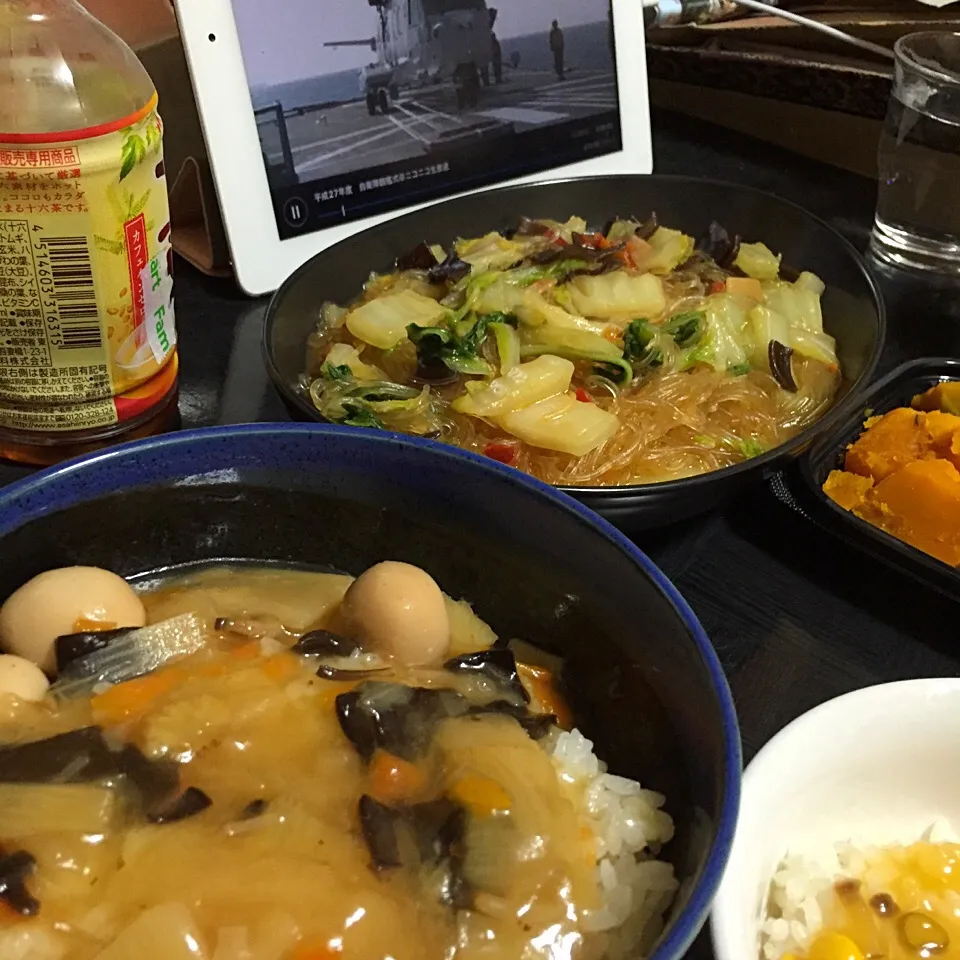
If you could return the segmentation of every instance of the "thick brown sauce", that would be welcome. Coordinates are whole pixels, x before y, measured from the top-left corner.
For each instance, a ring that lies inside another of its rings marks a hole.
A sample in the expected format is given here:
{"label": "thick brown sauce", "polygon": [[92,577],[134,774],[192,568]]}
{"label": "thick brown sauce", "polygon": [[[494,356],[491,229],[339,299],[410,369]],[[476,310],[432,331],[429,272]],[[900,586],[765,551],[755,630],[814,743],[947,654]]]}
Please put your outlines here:
{"label": "thick brown sauce", "polygon": [[[25,919],[6,909],[0,916],[0,942],[12,951],[18,929],[36,949],[28,960],[287,960],[455,958],[485,960],[580,955],[579,911],[598,906],[594,838],[581,824],[575,790],[562,782],[545,750],[509,718],[489,715],[443,720],[412,781],[399,785],[421,802],[452,794],[469,807],[469,839],[474,851],[464,868],[477,893],[472,910],[453,910],[429,894],[433,878],[428,870],[374,870],[358,822],[359,797],[389,791],[411,771],[379,758],[368,766],[344,736],[335,714],[334,697],[356,685],[316,678],[314,665],[270,641],[253,640],[212,627],[219,617],[240,620],[289,644],[301,630],[323,624],[341,598],[350,578],[303,573],[220,570],[145,597],[149,623],[189,610],[204,616],[210,628],[207,648],[145,677],[112,688],[89,699],[64,705],[0,703],[0,738],[32,740],[97,723],[119,741],[136,744],[148,757],[178,760],[181,788],[196,787],[213,801],[203,812],[179,822],[153,825],[132,808],[125,790],[96,785],[36,786],[28,805],[17,807],[16,786],[0,785],[0,846],[27,848],[38,861],[30,888],[42,905],[37,917]],[[478,704],[491,699],[483,683],[435,669],[393,674],[393,679],[416,686],[453,686]],[[494,636],[465,606],[451,603],[455,653],[489,646]],[[59,812],[44,816],[45,803]]]}

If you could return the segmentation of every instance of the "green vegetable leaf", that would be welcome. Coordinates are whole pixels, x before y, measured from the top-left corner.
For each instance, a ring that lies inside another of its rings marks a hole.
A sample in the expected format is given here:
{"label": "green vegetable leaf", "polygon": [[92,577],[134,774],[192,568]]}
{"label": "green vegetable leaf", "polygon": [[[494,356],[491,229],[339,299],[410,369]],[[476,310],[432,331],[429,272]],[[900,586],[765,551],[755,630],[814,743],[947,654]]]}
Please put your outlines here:
{"label": "green vegetable leaf", "polygon": [[649,367],[661,366],[663,362],[663,349],[654,343],[656,335],[655,330],[647,319],[635,319],[628,326],[624,335],[624,358],[630,361],[645,361]]}
{"label": "green vegetable leaf", "polygon": [[601,366],[600,373],[623,385],[633,380],[633,369],[629,361],[624,358],[622,350],[614,343],[596,333],[575,328],[560,328],[545,324],[528,332],[525,339],[534,341],[521,344],[520,355],[525,359],[547,354],[569,359],[575,362],[585,360]]}
{"label": "green vegetable leaf", "polygon": [[425,327],[414,324],[407,326],[408,339],[416,346],[419,361],[423,365],[427,365],[432,360],[445,360],[449,347],[455,342],[455,334],[450,330],[444,327]]}
{"label": "green vegetable leaf", "polygon": [[408,327],[408,337],[416,345],[419,363],[425,366],[441,361],[451,371],[473,375],[490,375],[493,371],[490,364],[478,354],[486,337],[490,318],[499,318],[502,314],[489,314],[466,322],[466,331],[461,335],[446,327],[422,327],[412,324]]}
{"label": "green vegetable leaf", "polygon": [[742,376],[750,372],[752,368],[750,362],[745,362],[738,364],[733,364],[727,368],[727,373],[735,377]]}
{"label": "green vegetable leaf", "polygon": [[367,404],[384,403],[396,401],[407,401],[418,397],[420,391],[416,388],[397,384],[391,381],[358,381],[351,384],[342,381],[333,385],[340,388],[345,402],[359,402]]}
{"label": "green vegetable leaf", "polygon": [[467,355],[460,355],[454,354],[445,362],[448,367],[456,372],[469,375],[482,376],[487,376],[492,375],[494,371],[490,364],[485,360],[481,358]]}
{"label": "green vegetable leaf", "polygon": [[503,271],[493,271],[479,275],[474,279],[475,283],[467,288],[469,293],[479,281],[480,290],[500,280],[504,280],[510,285],[523,288],[544,280],[561,280],[573,271],[583,269],[589,265],[586,261],[579,259],[568,259],[541,266],[534,265],[521,267]]}
{"label": "green vegetable leaf", "polygon": [[554,288],[553,293],[553,298],[556,303],[570,313],[578,313],[577,309],[573,302],[569,287],[562,285]]}
{"label": "green vegetable leaf", "polygon": [[460,316],[466,315],[475,305],[484,291],[502,278],[509,275],[501,271],[490,271],[469,274],[455,285],[452,292],[463,292],[465,297],[464,304],[460,312]]}
{"label": "green vegetable leaf", "polygon": [[497,311],[483,315],[481,318],[488,326],[492,324],[499,323],[508,325],[516,329],[519,327],[519,320],[517,316],[511,313],[505,313]]}
{"label": "green vegetable leaf", "polygon": [[663,329],[672,336],[679,347],[689,347],[695,345],[701,338],[704,331],[706,316],[702,311],[689,311],[675,315],[663,324]]}
{"label": "green vegetable leaf", "polygon": [[594,369],[596,373],[613,381],[620,386],[626,386],[633,380],[633,370],[631,364],[625,360],[616,361],[611,359],[610,361],[604,361],[595,365]]}
{"label": "green vegetable leaf", "polygon": [[351,368],[347,365],[334,365],[326,362],[321,368],[321,376],[326,380],[344,380],[352,378],[353,374]]}
{"label": "green vegetable leaf", "polygon": [[342,421],[345,425],[370,428],[385,429],[383,422],[367,407],[362,404],[348,401],[343,404],[344,411],[347,415]]}
{"label": "green vegetable leaf", "polygon": [[740,440],[738,445],[739,449],[743,456],[749,459],[762,455],[765,451],[764,447],[756,437],[751,437]]}
{"label": "green vegetable leaf", "polygon": [[694,435],[694,441],[700,446],[711,450],[717,446],[717,441],[711,436],[703,434]]}
{"label": "green vegetable leaf", "polygon": [[715,357],[715,349],[709,338],[687,353],[680,369],[686,370],[700,363],[703,363],[712,365]]}
{"label": "green vegetable leaf", "polygon": [[501,375],[521,363],[520,348],[520,339],[516,329],[507,323],[499,322],[490,322],[489,329],[494,335]]}
{"label": "green vegetable leaf", "polygon": [[645,319],[634,319],[628,326],[624,335],[624,357],[629,360],[637,360],[643,358],[654,338],[655,334],[649,321]]}
{"label": "green vegetable leaf", "polygon": [[460,337],[458,343],[459,350],[476,356],[481,349],[491,323],[504,322],[517,327],[518,319],[512,315],[507,315],[500,312],[496,312],[478,316],[467,333]]}

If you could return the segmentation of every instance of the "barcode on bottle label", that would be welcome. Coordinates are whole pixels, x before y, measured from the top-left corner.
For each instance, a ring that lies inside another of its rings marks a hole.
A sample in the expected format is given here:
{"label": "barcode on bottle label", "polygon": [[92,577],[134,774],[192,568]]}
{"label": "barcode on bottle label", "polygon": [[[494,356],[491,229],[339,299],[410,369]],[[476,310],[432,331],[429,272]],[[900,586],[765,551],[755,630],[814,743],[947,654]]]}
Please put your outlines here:
{"label": "barcode on bottle label", "polygon": [[60,350],[98,349],[102,347],[102,340],[89,245],[85,236],[70,237],[49,238],[44,242],[49,253],[52,278],[52,293],[60,320],[62,340]]}

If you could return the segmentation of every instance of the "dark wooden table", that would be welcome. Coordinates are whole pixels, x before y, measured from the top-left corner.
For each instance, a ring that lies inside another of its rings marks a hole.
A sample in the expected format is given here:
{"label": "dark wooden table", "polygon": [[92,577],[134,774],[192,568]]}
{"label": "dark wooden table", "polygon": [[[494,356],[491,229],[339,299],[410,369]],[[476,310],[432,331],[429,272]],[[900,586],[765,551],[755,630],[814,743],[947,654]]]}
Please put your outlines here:
{"label": "dark wooden table", "polygon": [[[779,728],[818,703],[861,686],[900,679],[960,673],[960,635],[952,618],[960,613],[956,605],[807,523],[761,484],[720,512],[638,538],[639,543],[677,584],[705,626],[727,672],[739,712],[746,762]],[[184,426],[288,419],[261,363],[260,334],[265,302],[245,299],[230,282],[207,279],[179,261],[177,283],[177,315],[181,352],[182,385],[180,405]],[[654,112],[654,143],[657,172],[708,176],[762,188],[803,205],[832,224],[859,248],[865,250],[876,197],[875,183],[700,122],[662,112]],[[960,356],[960,289],[956,284],[922,282],[881,274],[891,326],[881,370],[920,355]],[[28,474],[25,467],[2,465],[0,484]],[[703,936],[693,952],[704,955],[710,949]]]}

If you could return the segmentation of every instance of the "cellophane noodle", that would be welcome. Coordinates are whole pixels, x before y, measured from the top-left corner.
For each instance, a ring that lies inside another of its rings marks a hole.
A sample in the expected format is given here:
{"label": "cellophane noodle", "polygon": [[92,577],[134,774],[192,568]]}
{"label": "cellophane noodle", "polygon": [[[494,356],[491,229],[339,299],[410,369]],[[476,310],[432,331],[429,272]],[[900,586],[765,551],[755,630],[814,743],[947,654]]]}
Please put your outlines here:
{"label": "cellophane noodle", "polygon": [[[764,450],[780,444],[819,417],[830,402],[806,397],[791,405],[778,396],[783,393],[770,375],[754,372],[735,379],[706,368],[693,371],[654,376],[647,382],[607,400],[595,394],[598,403],[622,419],[618,433],[603,446],[580,458],[562,455],[519,444],[515,466],[550,484],[597,486],[663,481],[701,474],[745,461],[751,453],[740,438],[747,434]],[[491,442],[510,443],[516,441],[483,420],[452,414],[444,425],[443,438],[471,451],[482,452]]]}
{"label": "cellophane noodle", "polygon": [[[449,404],[463,393],[468,377],[455,375],[449,384],[433,385],[414,408],[388,425],[391,429],[429,435],[474,452],[490,454],[491,446],[510,449],[510,464],[552,485],[607,486],[659,482],[702,474],[729,467],[785,443],[823,415],[832,404],[841,382],[840,369],[809,357],[793,356],[792,370],[798,391],[785,391],[770,373],[757,369],[736,377],[702,363],[678,371],[681,350],[668,341],[661,366],[635,360],[633,382],[621,388],[587,362],[578,362],[572,387],[585,389],[591,401],[618,417],[621,426],[613,437],[584,456],[576,457],[536,447],[517,440],[489,421],[455,412]],[[729,276],[712,261],[696,254],[662,280],[668,305],[664,317],[702,308],[713,282]],[[409,340],[391,350],[364,349],[363,361],[378,366],[392,382],[416,386],[417,350]],[[337,321],[310,339],[308,375],[318,375],[325,354],[335,342],[357,343],[341,324]],[[389,290],[412,288],[421,293],[431,289],[414,276],[401,274],[373,279],[356,302],[365,302]],[[496,363],[496,349],[487,341],[483,355]]]}

